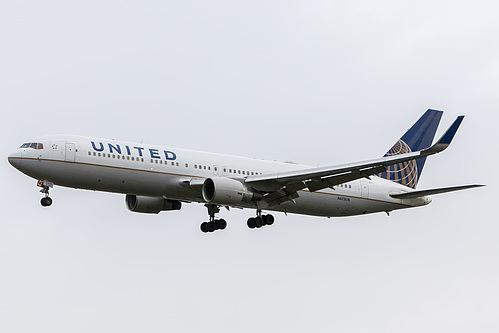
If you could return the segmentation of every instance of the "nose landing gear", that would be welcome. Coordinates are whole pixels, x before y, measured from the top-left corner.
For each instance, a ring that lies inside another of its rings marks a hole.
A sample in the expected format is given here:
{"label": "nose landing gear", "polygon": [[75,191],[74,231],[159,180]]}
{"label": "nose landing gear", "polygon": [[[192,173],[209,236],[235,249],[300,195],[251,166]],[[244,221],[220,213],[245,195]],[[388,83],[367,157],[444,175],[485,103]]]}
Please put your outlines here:
{"label": "nose landing gear", "polygon": [[49,196],[49,189],[53,187],[53,183],[46,180],[39,180],[37,184],[37,186],[41,187],[42,188],[40,191],[40,192],[45,194],[45,198],[44,196],[41,200],[41,204],[43,207],[47,207],[51,205],[52,205],[53,201]]}

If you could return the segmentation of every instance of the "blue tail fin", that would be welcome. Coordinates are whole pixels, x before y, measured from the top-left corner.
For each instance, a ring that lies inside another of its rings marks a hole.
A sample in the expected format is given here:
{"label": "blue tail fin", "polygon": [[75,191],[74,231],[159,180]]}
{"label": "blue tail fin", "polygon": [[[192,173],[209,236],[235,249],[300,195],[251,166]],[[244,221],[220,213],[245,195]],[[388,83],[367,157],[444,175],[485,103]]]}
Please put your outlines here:
{"label": "blue tail fin", "polygon": [[[384,156],[389,156],[402,154],[416,151],[430,147],[434,138],[438,126],[443,113],[442,111],[428,109],[421,117],[394,145]],[[377,176],[414,188],[416,187],[421,175],[423,167],[427,158],[425,157],[419,159],[387,167],[386,171]]]}

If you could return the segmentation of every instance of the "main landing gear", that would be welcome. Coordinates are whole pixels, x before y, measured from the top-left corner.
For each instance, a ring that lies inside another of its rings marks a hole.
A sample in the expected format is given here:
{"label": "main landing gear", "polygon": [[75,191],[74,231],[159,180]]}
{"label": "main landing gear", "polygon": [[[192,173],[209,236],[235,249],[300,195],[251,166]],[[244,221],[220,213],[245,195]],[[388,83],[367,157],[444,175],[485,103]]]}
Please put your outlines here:
{"label": "main landing gear", "polygon": [[[223,219],[215,219],[215,214],[219,213],[220,209],[218,205],[212,204],[204,204],[208,211],[210,218],[210,222],[203,222],[200,226],[201,231],[205,233],[212,232],[225,229],[227,226],[227,222]],[[268,214],[263,216],[261,210],[257,210],[257,217],[252,217],[247,220],[247,224],[250,229],[259,228],[267,225],[271,225],[275,222],[273,215]]]}
{"label": "main landing gear", "polygon": [[37,186],[41,187],[42,188],[40,191],[40,192],[45,194],[45,198],[44,196],[41,200],[41,204],[43,207],[47,207],[51,205],[52,205],[53,201],[49,196],[49,189],[53,187],[53,183],[46,180],[39,180],[37,184]]}
{"label": "main landing gear", "polygon": [[212,232],[216,230],[222,230],[226,228],[227,226],[227,222],[223,219],[215,219],[215,214],[220,212],[219,206],[212,204],[205,204],[205,207],[207,207],[210,219],[210,221],[208,222],[203,222],[200,227],[201,231],[205,233],[210,232]]}
{"label": "main landing gear", "polygon": [[257,216],[255,217],[251,217],[247,220],[247,224],[250,229],[259,228],[263,227],[261,226],[272,225],[274,222],[274,218],[272,214],[262,215],[262,214],[260,210],[257,211]]}

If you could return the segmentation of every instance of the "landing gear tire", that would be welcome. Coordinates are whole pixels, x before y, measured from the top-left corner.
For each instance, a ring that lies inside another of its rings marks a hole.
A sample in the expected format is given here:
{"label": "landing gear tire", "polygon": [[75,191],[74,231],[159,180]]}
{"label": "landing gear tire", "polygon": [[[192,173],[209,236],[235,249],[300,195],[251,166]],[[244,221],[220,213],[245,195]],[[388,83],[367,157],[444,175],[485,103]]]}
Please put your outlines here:
{"label": "landing gear tire", "polygon": [[247,220],[247,225],[250,229],[254,229],[256,227],[255,218],[251,217]]}
{"label": "landing gear tire", "polygon": [[272,225],[275,221],[273,216],[269,214],[267,215],[262,215],[261,216],[259,212],[256,217],[251,217],[247,220],[247,224],[250,229],[259,228],[263,226],[270,225]]}
{"label": "landing gear tire", "polygon": [[203,222],[200,227],[200,228],[203,233],[207,233],[208,231],[208,222]]}
{"label": "landing gear tire", "polygon": [[264,216],[264,219],[266,223],[266,225],[271,225],[273,224],[275,220],[273,216],[274,215],[269,214]]}
{"label": "landing gear tire", "polygon": [[52,205],[53,200],[49,197],[45,197],[41,199],[41,204],[43,207],[47,207],[51,205]]}
{"label": "landing gear tire", "polygon": [[216,225],[214,221],[210,221],[209,223],[208,221],[208,232],[212,232],[216,230]]}
{"label": "landing gear tire", "polygon": [[255,219],[255,227],[257,228],[261,228],[264,224],[263,218],[261,216],[257,216]]}
{"label": "landing gear tire", "polygon": [[216,227],[216,229],[220,230],[224,230],[227,226],[227,222],[223,219],[219,219],[221,220],[217,220],[215,221]]}

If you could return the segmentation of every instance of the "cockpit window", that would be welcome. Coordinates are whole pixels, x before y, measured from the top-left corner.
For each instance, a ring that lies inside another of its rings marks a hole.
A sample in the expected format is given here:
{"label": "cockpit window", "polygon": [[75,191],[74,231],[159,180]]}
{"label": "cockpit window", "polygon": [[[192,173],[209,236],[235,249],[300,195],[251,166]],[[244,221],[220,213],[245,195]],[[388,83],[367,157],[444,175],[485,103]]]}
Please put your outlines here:
{"label": "cockpit window", "polygon": [[25,143],[21,145],[20,148],[28,148],[39,149],[43,149],[43,143]]}

